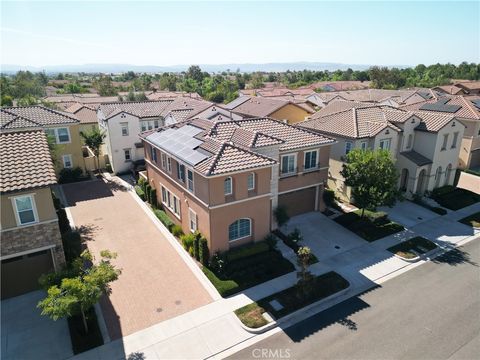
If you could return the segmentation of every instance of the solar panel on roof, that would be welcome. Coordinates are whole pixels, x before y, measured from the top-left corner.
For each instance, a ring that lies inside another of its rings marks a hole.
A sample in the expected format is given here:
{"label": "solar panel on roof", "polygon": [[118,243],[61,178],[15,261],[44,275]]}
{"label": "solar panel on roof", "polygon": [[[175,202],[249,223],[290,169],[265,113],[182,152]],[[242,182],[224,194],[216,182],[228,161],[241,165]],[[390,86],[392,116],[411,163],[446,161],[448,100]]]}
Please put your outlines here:
{"label": "solar panel on roof", "polygon": [[472,100],[472,102],[475,106],[476,108],[480,110],[480,98],[478,99],[476,99]]}
{"label": "solar panel on roof", "polygon": [[456,105],[450,105],[446,103],[451,99],[440,99],[435,103],[430,103],[422,105],[419,109],[422,110],[434,111],[441,112],[454,113],[458,111],[461,107],[462,106]]}

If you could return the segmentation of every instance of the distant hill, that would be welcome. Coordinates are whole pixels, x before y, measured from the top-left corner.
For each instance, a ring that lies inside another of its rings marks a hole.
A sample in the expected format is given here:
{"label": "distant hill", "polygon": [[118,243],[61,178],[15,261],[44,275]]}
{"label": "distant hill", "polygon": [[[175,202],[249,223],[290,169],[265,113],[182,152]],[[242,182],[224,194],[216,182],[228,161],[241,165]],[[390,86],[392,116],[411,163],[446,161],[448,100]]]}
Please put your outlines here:
{"label": "distant hill", "polygon": [[[33,72],[44,71],[48,73],[69,72],[102,73],[121,73],[129,71],[152,73],[167,72],[181,72],[187,70],[190,65],[178,65],[166,66],[144,65],[114,64],[94,64],[72,65],[55,65],[39,67],[8,64],[0,65],[1,73],[13,73],[22,70],[28,70]],[[297,71],[306,69],[319,71],[324,70],[334,71],[337,70],[345,70],[349,68],[356,70],[365,70],[373,65],[312,62],[292,62],[290,63],[273,63],[257,64],[253,63],[235,64],[199,64],[202,70],[209,72],[235,71],[238,69],[242,72],[250,72],[261,71],[270,72]],[[404,65],[399,65],[395,67],[405,68],[409,66]]]}

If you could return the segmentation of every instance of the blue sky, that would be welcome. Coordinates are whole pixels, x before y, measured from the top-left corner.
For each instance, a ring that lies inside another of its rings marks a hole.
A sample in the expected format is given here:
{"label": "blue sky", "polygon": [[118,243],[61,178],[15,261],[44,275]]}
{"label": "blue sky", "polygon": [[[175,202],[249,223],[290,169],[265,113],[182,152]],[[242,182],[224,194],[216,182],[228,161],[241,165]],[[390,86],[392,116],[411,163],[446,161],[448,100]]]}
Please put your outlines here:
{"label": "blue sky", "polygon": [[346,2],[342,1],[332,2],[159,2],[1,2],[1,63],[33,66],[96,63],[119,63],[139,65],[210,64],[310,61],[364,64],[403,65],[441,63],[480,62],[480,2],[429,2]]}

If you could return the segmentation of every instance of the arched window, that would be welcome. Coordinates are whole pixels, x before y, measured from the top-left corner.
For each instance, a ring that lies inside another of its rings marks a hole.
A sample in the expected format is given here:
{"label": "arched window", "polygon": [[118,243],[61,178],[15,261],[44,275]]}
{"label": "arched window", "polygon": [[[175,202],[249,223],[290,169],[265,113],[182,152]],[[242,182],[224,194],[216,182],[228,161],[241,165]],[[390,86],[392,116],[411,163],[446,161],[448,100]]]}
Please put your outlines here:
{"label": "arched window", "polygon": [[227,195],[231,195],[232,193],[232,179],[231,177],[227,177],[224,181],[224,194]]}
{"label": "arched window", "polygon": [[230,224],[229,229],[229,241],[231,241],[250,236],[251,234],[251,219],[247,218],[242,218]]}
{"label": "arched window", "polygon": [[407,148],[405,149],[411,149],[413,141],[413,135],[411,134],[408,135]]}
{"label": "arched window", "polygon": [[449,185],[450,180],[452,171],[452,164],[449,164],[446,169],[445,174],[445,185]]}
{"label": "arched window", "polygon": [[436,171],[435,178],[435,187],[438,187],[440,184],[440,180],[442,172],[442,168],[439,166]]}

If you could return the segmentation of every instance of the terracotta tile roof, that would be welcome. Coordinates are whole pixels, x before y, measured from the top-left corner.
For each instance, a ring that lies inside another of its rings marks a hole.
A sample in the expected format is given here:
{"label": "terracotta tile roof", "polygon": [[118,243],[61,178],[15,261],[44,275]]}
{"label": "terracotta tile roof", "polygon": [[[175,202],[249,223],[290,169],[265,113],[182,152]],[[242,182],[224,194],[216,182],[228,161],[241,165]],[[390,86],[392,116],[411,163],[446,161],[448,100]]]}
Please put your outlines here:
{"label": "terracotta tile roof", "polygon": [[[4,114],[7,114],[18,117],[22,119],[8,125],[10,129],[16,128],[18,129],[26,127],[32,127],[34,123],[41,127],[54,125],[75,124],[80,122],[75,115],[65,112],[51,109],[41,106],[28,106],[26,107],[9,107],[0,109],[0,112],[4,118],[9,116]],[[1,129],[7,129],[6,124],[4,123],[2,117],[2,124]]]}
{"label": "terracotta tile roof", "polygon": [[375,106],[373,104],[354,101],[342,100],[335,100],[328,103],[328,105],[318,111],[311,116],[310,119],[315,119],[319,118],[336,113],[344,111],[349,109],[356,108],[370,107]]}
{"label": "terracotta tile roof", "polygon": [[431,132],[437,132],[449,123],[456,118],[455,116],[433,112],[417,111],[413,111],[408,113],[418,116],[422,120],[416,128],[416,130],[426,131]]}
{"label": "terracotta tile roof", "polygon": [[234,171],[245,170],[261,167],[271,166],[277,162],[269,157],[247,150],[230,143],[223,143],[217,151],[215,155],[203,161],[195,166],[195,169],[207,176],[224,174],[234,172]]}
{"label": "terracotta tile roof", "polygon": [[9,192],[34,188],[51,185],[57,182],[53,165],[49,150],[45,133],[41,130],[29,131],[3,133],[0,134],[0,192],[4,193]]}
{"label": "terracotta tile roof", "polygon": [[[193,117],[212,106],[214,103],[201,99],[197,99],[186,97],[177,97],[167,106],[161,115],[164,117],[168,116],[170,113],[179,122]],[[178,119],[175,117],[178,116]]]}
{"label": "terracotta tile roof", "polygon": [[415,151],[411,150],[412,151],[403,152],[399,153],[402,155],[406,158],[414,163],[419,166],[422,166],[427,165],[432,163],[432,160],[422,155]]}
{"label": "terracotta tile roof", "polygon": [[480,90],[480,81],[467,81],[465,82],[460,82],[456,84],[459,87],[461,87],[469,91],[476,90]]}
{"label": "terracotta tile roof", "polygon": [[464,92],[465,91],[461,88],[457,86],[453,85],[446,85],[444,86],[438,86],[433,88],[434,90],[439,89],[441,92],[452,95],[456,95]]}
{"label": "terracotta tile roof", "polygon": [[[312,109],[309,110],[296,104],[292,102],[288,101],[265,97],[255,97],[250,97],[245,101],[242,100],[243,102],[237,106],[233,107],[229,104],[226,106],[233,111],[241,114],[256,117],[266,117],[285,106],[291,104],[300,107],[308,112],[313,113]],[[237,99],[233,101],[237,101]]]}
{"label": "terracotta tile roof", "polygon": [[160,117],[168,107],[174,100],[172,99],[165,99],[167,100],[153,101],[129,102],[103,103],[100,105],[99,110],[104,114],[106,121],[110,118],[123,112],[131,114],[140,118],[156,117]]}
{"label": "terracotta tile roof", "polygon": [[337,91],[365,89],[370,87],[370,81],[363,81],[365,82],[357,81],[321,81],[312,84],[300,87],[299,89],[305,89],[307,88],[315,90],[315,89],[326,88],[326,87],[334,89]]}
{"label": "terracotta tile roof", "polygon": [[182,91],[158,91],[150,93],[146,97],[150,100],[158,100],[168,98],[175,98],[180,97],[198,99],[202,99],[200,95],[197,93],[189,93]]}
{"label": "terracotta tile roof", "polygon": [[420,109],[426,104],[432,104],[437,103],[438,99],[426,101],[423,101],[408,105],[399,107],[402,109],[411,111],[416,110],[421,110],[430,113],[453,115],[459,118],[471,119],[478,120],[480,119],[480,109],[474,105],[473,101],[480,99],[480,97],[472,96],[450,96],[446,95],[441,98],[447,100],[446,105],[452,105],[460,107],[458,110],[452,113],[447,113],[439,111],[425,110]]}
{"label": "terracotta tile roof", "polygon": [[247,95],[265,97],[274,97],[288,95],[302,95],[307,96],[315,92],[310,88],[303,88],[291,89],[284,87],[275,87],[273,88],[265,88],[255,89],[239,90],[240,94]]}
{"label": "terracotta tile roof", "polygon": [[[334,142],[334,140],[301,127],[299,127],[268,118],[255,118],[253,119],[246,119],[235,121],[217,122],[210,132],[210,136],[226,141],[230,139],[235,129],[239,127],[271,137],[271,145],[278,142],[279,140],[284,142],[280,146],[280,150],[283,151],[319,145],[326,145]],[[265,145],[262,139],[261,141]]]}
{"label": "terracotta tile roof", "polygon": [[74,114],[79,119],[81,124],[94,124],[98,122],[96,109],[93,108],[89,106],[83,104],[77,103],[66,109],[66,112],[70,112]]}
{"label": "terracotta tile roof", "polygon": [[[322,133],[349,138],[362,138],[373,137],[386,128],[391,128],[395,131],[400,131],[402,130],[389,122],[386,117],[387,108],[378,106],[361,107],[355,107],[316,118],[316,119],[307,120],[297,124],[300,126],[318,131]],[[394,110],[389,107],[390,111],[396,111],[403,112],[400,110]]]}

